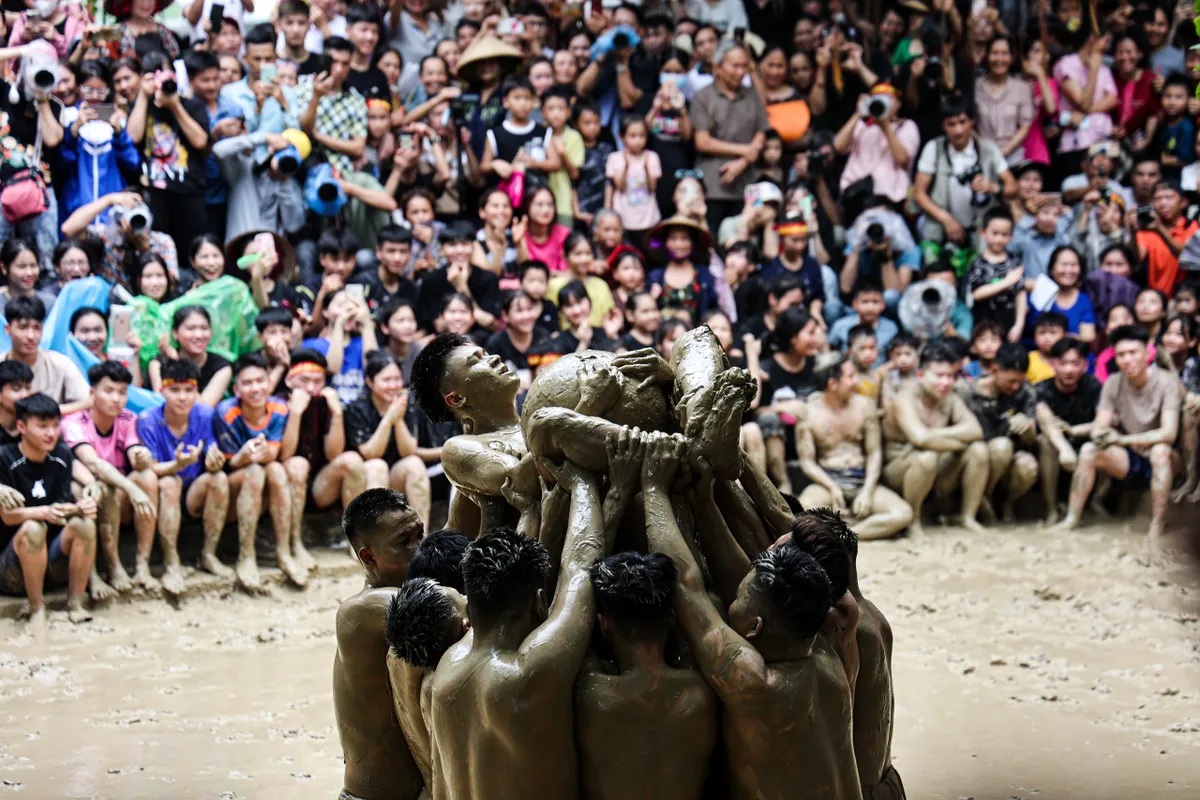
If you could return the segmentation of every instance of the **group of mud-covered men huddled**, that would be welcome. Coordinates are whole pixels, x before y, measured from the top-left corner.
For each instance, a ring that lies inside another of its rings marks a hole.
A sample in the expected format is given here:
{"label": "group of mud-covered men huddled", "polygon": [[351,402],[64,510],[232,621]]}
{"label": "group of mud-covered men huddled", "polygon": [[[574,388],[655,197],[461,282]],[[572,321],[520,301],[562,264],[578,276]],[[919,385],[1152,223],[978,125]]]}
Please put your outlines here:
{"label": "group of mud-covered men huddled", "polygon": [[339,607],[333,695],[345,762],[342,800],[507,798],[750,797],[904,798],[903,785],[891,761],[892,722],[891,629],[881,612],[861,594],[856,565],[859,539],[837,511],[794,507],[737,445],[742,415],[756,391],[747,371],[732,367],[710,331],[701,328],[682,337],[670,363],[648,350],[613,356],[594,352],[568,356],[536,381],[517,415],[518,377],[463,336],[439,335],[413,365],[416,393],[430,417],[452,416],[469,432],[446,442],[446,472],[483,513],[463,527],[429,533],[400,492],[369,489],[346,506],[342,527],[365,572],[365,587]]}

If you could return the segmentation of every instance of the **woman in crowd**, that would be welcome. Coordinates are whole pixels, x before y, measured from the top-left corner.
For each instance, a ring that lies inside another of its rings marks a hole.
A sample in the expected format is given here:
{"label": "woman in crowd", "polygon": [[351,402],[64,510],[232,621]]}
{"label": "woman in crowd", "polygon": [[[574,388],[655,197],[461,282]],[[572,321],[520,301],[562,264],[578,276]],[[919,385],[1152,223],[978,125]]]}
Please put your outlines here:
{"label": "woman in crowd", "polygon": [[130,285],[135,295],[142,296],[161,304],[176,298],[177,294],[175,280],[162,257],[152,252],[143,254],[135,263],[130,275]]}
{"label": "woman in crowd", "polygon": [[[548,286],[548,296],[555,298],[567,283],[578,282],[585,287],[590,299],[591,324],[600,327],[613,311],[616,305],[607,280],[592,273],[596,258],[596,254],[586,234],[579,232],[572,232],[563,244],[563,260],[567,266],[567,271],[551,277]],[[568,325],[564,315],[564,328]]]}
{"label": "woman in crowd", "polygon": [[1077,51],[1060,58],[1054,69],[1054,75],[1059,85],[1064,124],[1059,143],[1060,158],[1054,161],[1061,175],[1066,176],[1078,172],[1081,159],[1091,144],[1109,138],[1113,130],[1111,113],[1118,103],[1116,83],[1110,70],[1103,62],[1111,38],[1106,34],[1098,34],[1082,28],[1080,35],[1081,43]]}
{"label": "woman in crowd", "polygon": [[975,83],[975,100],[978,111],[977,129],[981,137],[997,144],[1011,165],[1025,160],[1024,142],[1031,129],[1034,117],[1033,97],[1028,81],[1012,74],[1015,52],[1013,41],[1008,36],[996,36],[986,46],[984,62],[984,77]]}
{"label": "woman in crowd", "polygon": [[446,296],[443,301],[435,325],[437,333],[452,333],[467,336],[481,346],[485,344],[489,334],[488,330],[476,324],[475,315],[476,305],[472,297],[459,293],[454,293]]}
{"label": "woman in crowd", "polygon": [[135,44],[138,37],[147,35],[155,37],[157,42],[161,42],[161,49],[173,60],[179,57],[180,53],[178,42],[173,32],[164,25],[154,19],[155,15],[171,4],[171,0],[106,0],[104,7],[105,11],[117,19],[121,34],[119,49],[121,57],[133,57],[137,55]]}
{"label": "woman in crowd", "polygon": [[379,340],[383,345],[396,359],[400,365],[405,383],[409,381],[412,365],[422,348],[419,339],[419,328],[415,308],[409,300],[396,296],[385,303],[375,312],[379,327]]}
{"label": "woman in crowd", "polygon": [[225,275],[225,254],[218,239],[213,234],[205,233],[195,237],[188,248],[188,262],[195,277],[191,289],[216,280]]}
{"label": "woman in crowd", "polygon": [[655,346],[659,329],[662,323],[662,315],[655,299],[648,291],[639,291],[630,296],[624,308],[627,331],[620,339],[621,346],[626,352]]}
{"label": "woman in crowd", "polygon": [[556,208],[554,195],[548,186],[543,185],[527,192],[525,215],[513,227],[512,236],[517,248],[518,261],[537,260],[547,264],[553,274],[567,269],[564,257],[563,246],[571,230],[556,222]]}
{"label": "woman in crowd", "polygon": [[770,105],[798,99],[798,90],[789,81],[789,66],[786,52],[782,47],[774,46],[766,49],[757,63],[757,69],[751,74],[764,105]]}
{"label": "woman in crowd", "polygon": [[1130,31],[1116,39],[1113,63],[1118,100],[1118,104],[1112,112],[1115,125],[1113,135],[1121,139],[1130,138],[1131,150],[1141,149],[1142,143],[1153,141],[1157,129],[1160,107],[1159,94],[1154,85],[1155,74],[1146,68],[1147,61],[1138,37]]}
{"label": "woman in crowd", "polygon": [[[178,347],[166,349],[165,357],[185,359],[195,364],[200,372],[198,402],[214,407],[224,398],[232,382],[232,363],[220,355],[207,351],[212,338],[211,316],[203,306],[191,305],[177,309],[171,321],[171,334]],[[161,356],[151,360],[149,366],[150,388],[157,393],[162,391]]]}
{"label": "woman in crowd", "polygon": [[92,261],[88,246],[79,240],[71,237],[67,237],[60,241],[54,251],[52,259],[59,288],[72,281],[90,276],[92,272]]}
{"label": "woman in crowd", "polygon": [[630,299],[634,294],[646,291],[646,272],[644,264],[638,253],[632,249],[627,249],[618,255],[614,266],[611,272],[612,295],[615,306],[623,311],[627,308]]}
{"label": "woman in crowd", "polygon": [[1147,287],[1142,289],[1137,296],[1134,307],[1134,314],[1136,323],[1146,328],[1152,340],[1157,339],[1160,333],[1168,311],[1168,300],[1159,290]]}
{"label": "woman in crowd", "polygon": [[620,342],[609,336],[605,329],[592,323],[593,314],[591,301],[584,283],[577,281],[568,282],[555,297],[564,320],[564,329],[556,332],[531,348],[529,362],[535,371],[554,361],[557,357],[573,353],[581,353],[589,349],[616,352],[620,349]]}
{"label": "woman in crowd", "polygon": [[1051,145],[1047,138],[1049,133],[1057,133],[1058,106],[1059,91],[1056,80],[1049,74],[1050,55],[1043,43],[1039,38],[1029,37],[1025,42],[1022,49],[1023,62],[1022,71],[1031,88],[1034,115],[1024,143],[1025,158],[1038,164],[1049,165],[1051,158]]}
{"label": "woman in crowd", "polygon": [[506,192],[495,189],[486,194],[481,203],[479,215],[483,223],[482,228],[477,232],[471,261],[472,265],[490,272],[499,277],[515,277],[517,265],[521,261],[518,247],[514,242],[512,233],[513,211],[511,200]]}
{"label": "woman in crowd", "polygon": [[38,297],[44,305],[48,314],[55,301],[55,295],[51,290],[38,288],[40,275],[39,256],[32,244],[22,238],[16,237],[4,241],[0,248],[0,276],[5,282],[0,288],[0,318],[12,297]]}
{"label": "woman in crowd", "polygon": [[1048,310],[1060,313],[1068,319],[1067,333],[1077,337],[1082,341],[1089,344],[1096,340],[1096,318],[1090,298],[1081,289],[1083,278],[1082,262],[1078,251],[1069,246],[1061,246],[1052,253],[1049,263],[1048,274],[1058,287],[1053,303]]}
{"label": "woman in crowd", "polygon": [[717,294],[712,274],[707,268],[712,240],[705,228],[688,220],[677,217],[664,222],[651,233],[649,245],[651,257],[666,264],[650,272],[647,279],[651,289],[665,315],[686,317],[690,328],[709,309],[717,306]]}

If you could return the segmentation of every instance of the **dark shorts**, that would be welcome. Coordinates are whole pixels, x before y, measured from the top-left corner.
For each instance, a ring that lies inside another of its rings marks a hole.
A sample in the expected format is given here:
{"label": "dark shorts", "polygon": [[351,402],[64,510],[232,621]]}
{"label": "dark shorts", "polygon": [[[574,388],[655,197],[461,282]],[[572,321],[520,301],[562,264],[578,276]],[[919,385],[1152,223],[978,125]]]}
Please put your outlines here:
{"label": "dark shorts", "polygon": [[[16,551],[15,538],[10,540],[0,557],[0,595],[22,596],[26,594],[23,571]],[[50,542],[48,553],[47,571],[44,589],[53,588],[67,584],[68,556],[62,549],[62,528],[58,526],[50,526],[47,535]]]}
{"label": "dark shorts", "polygon": [[865,470],[860,468],[850,468],[842,470],[826,470],[829,477],[842,489],[844,494],[857,493],[862,487],[865,482]]}
{"label": "dark shorts", "polygon": [[1129,461],[1129,469],[1125,477],[1120,480],[1120,487],[1127,490],[1145,490],[1150,488],[1152,475],[1152,465],[1148,458],[1126,446],[1125,450]]}

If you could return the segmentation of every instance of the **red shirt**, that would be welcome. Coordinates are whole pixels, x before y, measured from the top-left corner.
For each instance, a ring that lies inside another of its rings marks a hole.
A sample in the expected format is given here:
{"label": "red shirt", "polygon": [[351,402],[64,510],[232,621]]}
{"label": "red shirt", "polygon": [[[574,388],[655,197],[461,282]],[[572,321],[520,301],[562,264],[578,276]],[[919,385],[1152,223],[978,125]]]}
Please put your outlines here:
{"label": "red shirt", "polygon": [[[1156,231],[1139,231],[1137,235],[1137,243],[1140,249],[1145,250],[1148,263],[1148,287],[1156,289],[1171,297],[1176,287],[1182,280],[1183,276],[1179,269],[1179,259]],[[1200,229],[1200,223],[1194,222],[1188,224],[1186,218],[1182,217],[1168,230],[1172,239],[1181,244],[1185,242]]]}

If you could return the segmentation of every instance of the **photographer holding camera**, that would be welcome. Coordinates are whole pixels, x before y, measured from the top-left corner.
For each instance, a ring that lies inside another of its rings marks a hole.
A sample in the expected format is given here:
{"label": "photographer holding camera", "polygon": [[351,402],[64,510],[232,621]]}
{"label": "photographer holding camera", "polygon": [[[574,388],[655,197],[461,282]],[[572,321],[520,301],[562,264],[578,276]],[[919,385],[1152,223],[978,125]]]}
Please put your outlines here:
{"label": "photographer holding camera", "polygon": [[919,228],[921,240],[938,244],[949,242],[969,248],[982,217],[1002,196],[1008,198],[1016,194],[1017,187],[1000,148],[992,142],[981,140],[975,133],[973,119],[964,99],[961,95],[949,98],[943,112],[943,134],[925,145],[918,160],[913,199],[924,215]]}
{"label": "photographer holding camera", "polygon": [[131,187],[125,191],[110,193],[77,209],[62,224],[62,236],[81,238],[86,234],[103,248],[103,259],[93,272],[110,283],[130,289],[128,267],[136,263],[142,254],[150,252],[160,256],[177,282],[179,274],[175,241],[166,233],[152,229],[153,217],[139,187]]}
{"label": "photographer holding camera", "polygon": [[900,102],[897,90],[889,84],[879,82],[868,94],[860,96],[854,113],[834,137],[834,146],[838,153],[848,156],[841,178],[840,187],[842,192],[855,183],[870,178],[874,184],[870,194],[882,195],[898,206],[907,196],[911,183],[910,168],[920,146],[920,136],[916,124],[910,120],[898,119]]}
{"label": "photographer holding camera", "polygon": [[[281,134],[261,132],[225,138],[213,145],[212,154],[229,186],[229,198],[226,233],[226,239],[231,240],[249,230],[268,230],[286,236],[296,233],[305,223],[306,207],[301,186],[296,177],[301,164],[311,151],[311,144],[307,136],[298,130],[290,129]],[[261,159],[257,155],[264,147],[267,154]]]}
{"label": "photographer holding camera", "polygon": [[1179,256],[1188,240],[1200,229],[1200,223],[1188,220],[1185,214],[1186,201],[1177,181],[1159,181],[1155,188],[1152,207],[1141,207],[1127,214],[1127,223],[1136,239],[1140,259],[1147,265],[1146,287],[1160,291],[1168,297],[1173,297],[1175,289],[1185,276],[1179,268]]}

